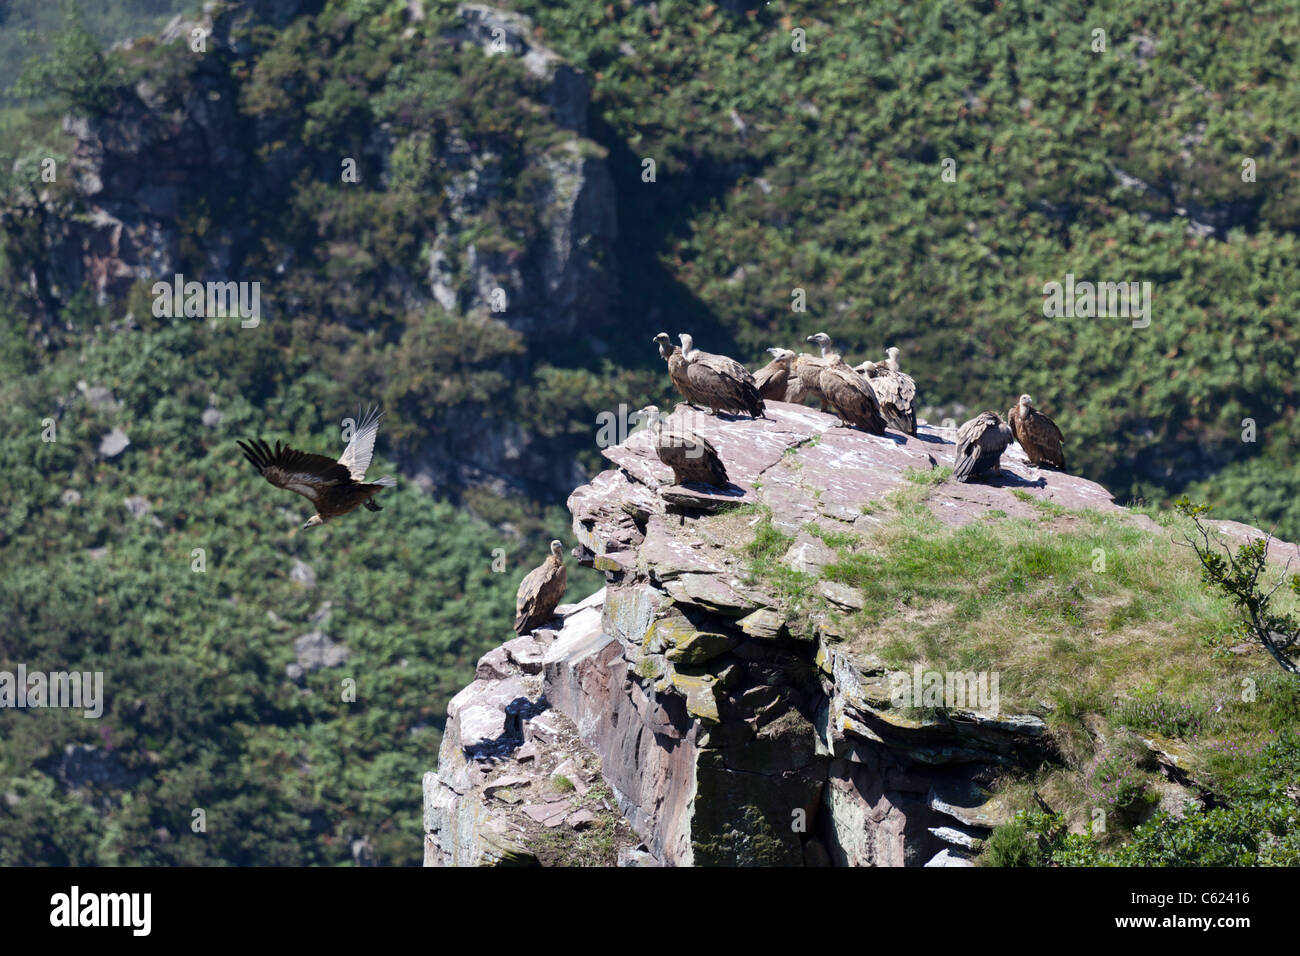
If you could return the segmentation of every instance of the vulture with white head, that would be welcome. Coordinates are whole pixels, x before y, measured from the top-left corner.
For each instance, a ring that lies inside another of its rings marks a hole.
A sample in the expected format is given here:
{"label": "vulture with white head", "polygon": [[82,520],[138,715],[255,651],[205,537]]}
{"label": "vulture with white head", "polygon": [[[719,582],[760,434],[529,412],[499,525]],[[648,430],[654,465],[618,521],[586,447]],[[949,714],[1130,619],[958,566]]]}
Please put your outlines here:
{"label": "vulture with white head", "polygon": [[753,377],[741,364],[728,357],[705,352],[695,348],[691,334],[684,333],[679,336],[689,386],[704,404],[709,405],[713,412],[746,413],[752,418],[765,417],[765,407]]}
{"label": "vulture with white head", "polygon": [[550,620],[565,592],[567,583],[567,574],[563,558],[563,549],[560,540],[553,540],[550,544],[550,553],[543,563],[524,577],[517,592],[514,629],[517,635],[526,634]]}
{"label": "vulture with white head", "polygon": [[657,344],[660,356],[665,360],[670,379],[687,403],[693,407],[697,407],[707,404],[704,398],[692,385],[687,372],[687,363],[680,348],[672,344],[667,332],[659,332],[652,341]]}
{"label": "vulture with white head", "polygon": [[1021,394],[1018,403],[1009,410],[1008,419],[1013,436],[1023,448],[1031,464],[1036,467],[1045,463],[1062,470],[1066,468],[1063,447],[1063,435],[1052,419],[1034,408],[1031,397],[1027,394]]}
{"label": "vulture with white head", "polygon": [[882,363],[865,362],[854,369],[865,377],[878,398],[883,416],[892,427],[908,435],[915,436],[917,432],[916,419],[916,385],[911,376],[901,372],[898,362],[899,349],[891,346],[887,351],[888,358]]}
{"label": "vulture with white head", "polygon": [[877,435],[884,435],[886,426],[876,395],[865,379],[844,362],[842,356],[835,349],[829,336],[821,332],[808,337],[807,341],[820,346],[824,365],[818,378],[818,386],[825,400],[834,410],[843,424],[855,426]]}

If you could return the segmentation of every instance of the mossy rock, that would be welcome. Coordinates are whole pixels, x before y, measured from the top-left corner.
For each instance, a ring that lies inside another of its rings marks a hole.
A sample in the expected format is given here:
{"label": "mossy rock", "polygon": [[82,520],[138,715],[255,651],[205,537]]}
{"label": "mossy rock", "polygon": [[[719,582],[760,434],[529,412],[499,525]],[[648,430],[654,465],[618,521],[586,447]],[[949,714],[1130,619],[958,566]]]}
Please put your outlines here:
{"label": "mossy rock", "polygon": [[718,723],[720,719],[717,698],[717,686],[715,678],[709,674],[690,674],[674,668],[666,679],[668,684],[685,698],[687,713],[701,721],[712,724]]}
{"label": "mossy rock", "polygon": [[675,663],[695,666],[709,661],[734,648],[739,642],[737,638],[724,634],[701,632],[694,632],[689,635],[678,639],[674,647],[669,650],[666,655],[667,659]]}

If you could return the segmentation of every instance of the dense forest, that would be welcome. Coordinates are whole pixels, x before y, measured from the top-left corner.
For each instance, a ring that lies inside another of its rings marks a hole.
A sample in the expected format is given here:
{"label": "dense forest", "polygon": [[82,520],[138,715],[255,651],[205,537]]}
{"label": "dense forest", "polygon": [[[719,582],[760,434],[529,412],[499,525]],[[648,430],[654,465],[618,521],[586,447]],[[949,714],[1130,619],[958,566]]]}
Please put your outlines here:
{"label": "dense forest", "polygon": [[[477,655],[509,634],[516,582],[567,529],[566,493],[600,466],[597,416],[673,398],[650,337],[662,329],[754,364],[824,329],[858,362],[896,344],[932,421],[1008,405],[1026,391],[1064,427],[1070,467],[1128,500],[1162,503],[1187,492],[1230,516],[1300,539],[1295,312],[1300,305],[1297,8],[1275,0],[1241,9],[1156,3],[860,3],[512,2],[504,31],[446,0],[283,0],[219,6],[207,17],[189,4],[109,0],[85,9],[15,1],[0,18],[0,447],[10,492],[0,520],[0,669],[104,671],[107,706],[98,722],[56,711],[0,711],[0,863],[414,864],[420,856],[419,776],[433,761],[448,697],[470,677]],[[255,435],[337,455],[343,419],[373,401],[387,409],[375,469],[401,478],[382,510],[303,532],[306,502],[266,486],[241,459],[234,440]],[[1067,279],[1152,283],[1151,320],[1044,316],[1044,285]],[[262,321],[157,315],[155,279],[260,282]],[[570,601],[599,587],[599,575],[571,569]],[[176,11],[197,19],[160,34]]]}

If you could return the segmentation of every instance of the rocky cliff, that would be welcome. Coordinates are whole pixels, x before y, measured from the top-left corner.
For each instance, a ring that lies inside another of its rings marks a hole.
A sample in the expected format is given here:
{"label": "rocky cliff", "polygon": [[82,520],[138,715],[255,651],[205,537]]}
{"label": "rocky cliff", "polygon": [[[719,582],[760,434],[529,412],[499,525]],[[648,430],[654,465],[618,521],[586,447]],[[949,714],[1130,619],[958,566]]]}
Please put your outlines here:
{"label": "rocky cliff", "polygon": [[[582,333],[592,348],[604,350],[615,323],[610,307],[618,286],[613,250],[618,233],[614,187],[603,148],[588,137],[589,80],[535,39],[529,18],[480,4],[460,4],[441,27],[426,19],[421,4],[412,2],[403,30],[416,74],[424,56],[477,69],[485,57],[519,65],[499,71],[519,88],[517,107],[535,121],[537,142],[516,143],[512,155],[464,116],[461,124],[411,108],[396,118],[378,118],[342,152],[314,147],[302,130],[302,106],[286,96],[268,107],[249,89],[258,64],[285,54],[274,30],[300,17],[294,29],[324,29],[309,18],[322,4],[305,0],[209,1],[195,17],[176,16],[159,35],[119,44],[114,56],[129,66],[133,80],[110,88],[111,105],[96,115],[70,115],[63,120],[58,175],[53,184],[40,181],[40,154],[27,158],[17,167],[27,185],[0,206],[0,234],[8,234],[8,256],[34,335],[47,347],[75,330],[66,316],[69,301],[84,288],[98,305],[128,303],[113,325],[127,330],[145,320],[154,281],[260,282],[263,331],[320,316],[295,285],[322,263],[361,262],[360,270],[318,283],[335,287],[337,318],[350,338],[384,332],[384,318],[358,315],[360,302],[379,300],[393,322],[428,315],[430,324],[455,319],[477,322],[483,339],[520,343],[500,356],[500,374],[523,379],[532,360],[521,354]],[[582,475],[575,462],[481,397],[450,404],[439,396],[442,427],[403,450],[404,468],[423,487],[486,487],[502,494],[538,489],[546,498],[565,493]],[[409,212],[407,258],[371,253],[357,227],[330,238],[315,225],[304,231],[285,208],[285,194],[307,169],[336,197],[408,195]],[[340,158],[355,164],[357,182],[342,177]],[[494,428],[481,427],[488,407],[498,420]]]}
{"label": "rocky cliff", "polygon": [[[803,407],[769,402],[767,420],[721,420],[695,415],[691,424],[717,445],[733,484],[722,493],[675,485],[642,431],[604,453],[615,465],[572,493],[568,503],[582,560],[605,572],[608,586],[579,605],[561,607],[555,627],[512,641],[482,658],[475,681],[452,700],[437,772],[425,776],[426,864],[437,865],[537,862],[539,846],[575,836],[574,826],[603,827],[605,861],[639,864],[901,865],[964,866],[1012,808],[989,787],[1000,775],[1060,760],[1045,720],[1049,704],[1009,713],[975,707],[913,708],[896,706],[890,668],[853,623],[864,593],[820,572],[836,561],[835,535],[869,535],[899,509],[922,506],[949,527],[980,521],[1086,514],[1156,532],[1150,517],[1126,512],[1100,485],[1069,475],[1030,467],[1016,444],[1003,457],[1004,475],[993,483],[963,485],[944,480],[954,452],[952,431],[922,425],[917,437],[873,436],[835,426],[835,418]],[[754,569],[755,528],[768,523],[780,542],[779,568],[797,573],[810,592],[799,595]],[[600,787],[599,805],[555,786],[556,767],[584,792]],[[1229,535],[1249,530],[1224,524]]]}

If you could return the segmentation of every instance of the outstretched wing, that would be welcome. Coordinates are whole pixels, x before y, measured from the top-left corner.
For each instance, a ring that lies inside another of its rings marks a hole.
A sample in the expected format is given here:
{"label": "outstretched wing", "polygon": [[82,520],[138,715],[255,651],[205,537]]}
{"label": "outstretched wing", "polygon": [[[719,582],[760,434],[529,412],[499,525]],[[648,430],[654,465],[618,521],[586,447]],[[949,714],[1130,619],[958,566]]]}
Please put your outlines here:
{"label": "outstretched wing", "polygon": [[323,456],[303,452],[283,446],[277,441],[274,450],[262,439],[252,439],[248,444],[237,442],[245,456],[265,479],[275,486],[293,491],[305,497],[318,507],[334,487],[353,482],[348,469],[339,463]]}
{"label": "outstretched wing", "polygon": [[378,427],[382,414],[377,407],[371,409],[363,416],[359,416],[359,420],[351,440],[337,463],[346,468],[354,481],[362,482],[372,458]]}

